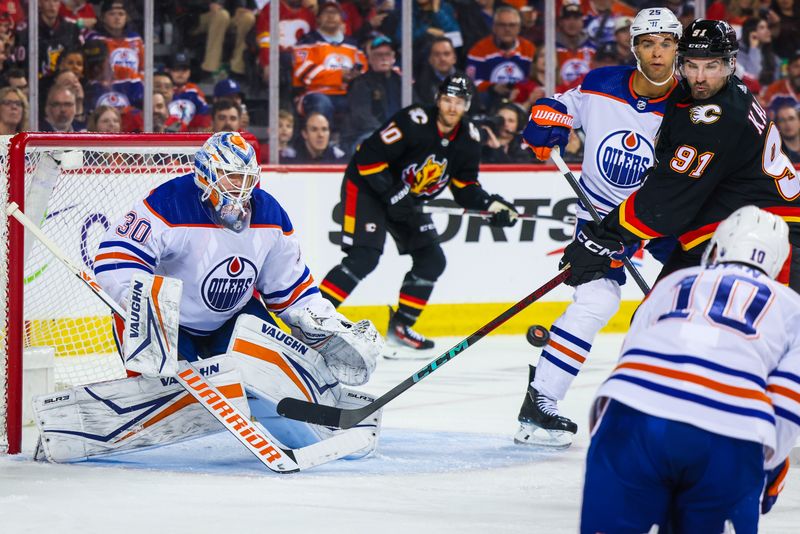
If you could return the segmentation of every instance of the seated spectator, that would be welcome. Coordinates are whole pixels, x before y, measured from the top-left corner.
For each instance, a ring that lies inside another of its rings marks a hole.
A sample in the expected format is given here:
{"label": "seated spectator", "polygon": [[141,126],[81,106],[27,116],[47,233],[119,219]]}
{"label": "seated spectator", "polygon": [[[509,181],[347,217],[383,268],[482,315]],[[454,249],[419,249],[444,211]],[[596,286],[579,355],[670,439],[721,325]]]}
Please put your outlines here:
{"label": "seated spectator", "polygon": [[[191,35],[205,35],[205,44],[203,60],[201,67],[202,71],[201,80],[209,78],[215,73],[219,71],[222,65],[223,47],[226,33],[231,25],[235,30],[235,43],[229,59],[229,67],[231,72],[243,76],[246,72],[244,57],[247,33],[254,27],[256,20],[254,10],[246,6],[249,2],[232,2],[212,1],[206,2],[208,9],[200,17],[198,25],[192,30]],[[225,9],[225,3],[229,9]],[[268,6],[264,10],[269,11]]]}
{"label": "seated spectator", "polygon": [[72,72],[82,81],[84,77],[84,58],[82,50],[80,48],[64,50],[57,61],[56,71],[68,70]]}
{"label": "seated spectator", "polygon": [[624,3],[617,0],[589,0],[584,9],[585,19],[585,27],[590,39],[594,45],[598,47],[604,43],[609,42],[614,42],[614,34],[617,17],[633,17],[637,14],[633,8]]}
{"label": "seated spectator", "polygon": [[514,6],[519,9],[521,16],[521,29],[520,36],[527,39],[539,47],[544,41],[544,28],[543,19],[535,6],[529,5],[523,5],[521,6]]}
{"label": "seated spectator", "polygon": [[347,95],[349,110],[342,142],[343,146],[348,153],[353,153],[356,147],[393,115],[402,108],[401,99],[401,76],[395,68],[396,53],[392,42],[388,37],[378,36],[367,45],[368,71],[351,82]]}
{"label": "seated spectator", "polygon": [[616,47],[616,57],[619,65],[637,66],[636,59],[631,48],[631,37],[630,28],[633,20],[628,17],[618,17],[615,23],[614,36]]}
{"label": "seated spectator", "polygon": [[482,147],[481,163],[533,163],[532,152],[523,146],[521,132],[523,121],[519,108],[514,103],[503,103],[498,110],[491,126],[485,124],[480,126],[487,135],[487,141]]}
{"label": "seated spectator", "polygon": [[536,48],[533,43],[523,38],[518,38],[521,24],[520,14],[515,8],[508,6],[500,6],[495,13],[492,34],[477,42],[469,52],[466,72],[473,80],[479,91],[479,96],[487,108],[491,108],[494,103],[510,96],[517,83],[527,80]]}
{"label": "seated spectator", "polygon": [[734,28],[739,36],[743,24],[747,19],[758,16],[758,0],[718,0],[709,4],[705,18],[712,20],[723,20],[729,22]]}
{"label": "seated spectator", "polygon": [[240,107],[241,115],[241,126],[242,130],[246,130],[249,126],[250,122],[249,114],[243,100],[244,95],[239,84],[231,78],[227,78],[219,81],[215,86],[213,94],[214,98],[214,102],[222,98],[233,100]]}
{"label": "seated spectator", "polygon": [[45,107],[45,118],[44,123],[40,126],[40,130],[44,132],[55,132],[68,133],[85,131],[85,124],[75,121],[76,105],[76,98],[74,93],[69,89],[65,87],[53,87],[48,91]]}
{"label": "seated spectator", "polygon": [[[39,71],[40,75],[52,74],[56,69],[56,64],[59,56],[64,50],[74,48],[80,45],[79,29],[76,25],[59,17],[59,12],[61,5],[60,0],[38,0],[39,18],[39,41],[38,45],[39,51]],[[23,40],[27,43],[27,32],[22,32]]]}
{"label": "seated spectator", "polygon": [[110,70],[112,83],[116,92],[124,94],[131,106],[141,108],[143,100],[144,48],[142,39],[139,34],[128,29],[128,12],[126,2],[122,0],[104,0],[101,9],[101,16],[97,31],[91,32],[87,37],[87,41],[99,41],[104,43],[107,51],[107,64]]}
{"label": "seated spectator", "polygon": [[171,114],[179,117],[190,132],[197,132],[208,131],[211,121],[210,110],[203,92],[198,85],[190,81],[191,73],[189,58],[186,53],[177,53],[171,61],[171,66],[167,71],[174,86],[173,97],[169,104]]}
{"label": "seated spectator", "polygon": [[12,135],[26,130],[28,125],[28,104],[27,99],[21,91],[12,87],[4,87],[0,89],[0,135]]}
{"label": "seated spectator", "polygon": [[[167,101],[163,93],[154,91],[153,96],[153,132],[160,133],[173,133],[186,132],[186,127],[178,118],[170,115]],[[132,128],[127,124],[126,116],[123,116],[123,122],[122,127],[123,131],[141,131],[143,124],[136,124],[140,129]]]}
{"label": "seated spectator", "polygon": [[214,102],[211,113],[212,117],[211,127],[211,131],[215,133],[225,131],[241,131],[241,108],[232,100],[223,98]]}
{"label": "seated spectator", "polygon": [[4,73],[5,85],[20,90],[26,98],[26,104],[29,97],[29,88],[25,71],[15,68]]}
{"label": "seated spectator", "polygon": [[[464,72],[456,68],[457,56],[451,40],[447,37],[442,36],[434,39],[431,45],[427,63],[415,80],[414,89],[418,102],[425,105],[434,105],[439,86],[446,77],[452,75],[459,75],[466,76]],[[476,112],[480,106],[474,101],[469,110],[471,114]],[[473,95],[475,90],[473,86]]]}
{"label": "seated spectator", "polygon": [[561,9],[561,15],[558,19],[558,30],[556,34],[556,50],[558,66],[558,72],[560,83],[570,83],[586,74],[591,69],[591,62],[596,50],[595,46],[589,41],[588,35],[583,26],[583,15],[579,0],[565,0]]}
{"label": "seated spectator", "polygon": [[279,117],[278,139],[279,147],[279,158],[292,158],[296,157],[296,151],[290,144],[294,136],[294,115],[290,112],[286,110],[279,110]]}
{"label": "seated spectator", "polygon": [[346,163],[346,153],[337,146],[330,143],[330,131],[329,122],[323,113],[311,112],[306,119],[301,131],[301,136],[294,144],[295,154],[293,158],[286,158],[284,163],[310,163],[314,164],[329,163]]}
{"label": "seated spectator", "polygon": [[776,81],[767,88],[764,93],[762,99],[766,109],[770,112],[770,116],[773,117],[776,110],[784,104],[796,105],[800,104],[800,49],[789,59],[787,66],[787,77]]}
{"label": "seated spectator", "polygon": [[453,0],[456,7],[456,15],[461,30],[463,45],[459,55],[459,64],[462,65],[466,62],[466,55],[475,45],[479,41],[491,33],[494,15],[495,7],[506,4],[493,0]]}
{"label": "seated spectator", "polygon": [[[313,11],[303,5],[303,0],[280,0],[279,24],[280,32],[280,40],[279,45],[280,51],[281,73],[285,72],[284,66],[291,72],[292,54],[292,49],[302,37],[316,28],[316,19]],[[262,80],[267,84],[269,80],[270,14],[269,3],[259,13],[256,20],[256,37],[259,50],[259,63]],[[282,94],[284,86],[288,89],[291,79],[281,79]]]}
{"label": "seated spectator", "polygon": [[315,111],[325,115],[329,123],[333,121],[334,113],[343,116],[348,113],[347,90],[349,83],[361,74],[367,61],[364,55],[353,40],[344,36],[341,6],[334,0],[328,0],[320,4],[317,19],[317,30],[313,31],[302,38],[294,49],[294,84],[303,93],[298,100],[298,111],[301,116],[308,116]]}
{"label": "seated spectator", "polygon": [[97,16],[93,5],[85,0],[63,0],[60,7],[59,14],[63,19],[76,24],[79,29],[84,30],[93,30],[97,22]]}
{"label": "seated spectator", "polygon": [[[463,45],[463,41],[459,25],[452,5],[446,0],[413,0],[412,7],[412,18],[413,22],[412,33],[412,45],[414,52],[414,60],[415,72],[423,62],[433,38],[445,36],[450,38],[455,48],[459,48]],[[402,36],[399,30],[395,35],[399,43]]]}
{"label": "seated spectator", "polygon": [[84,123],[88,114],[85,104],[85,93],[79,77],[71,70],[62,70],[54,75],[49,86],[42,84],[45,91],[49,91],[49,87],[64,87],[70,89],[76,97],[76,108],[74,120]]}
{"label": "seated spectator", "polygon": [[[21,0],[5,0],[0,6],[0,12],[2,16],[8,18],[10,22],[12,30],[27,30],[27,11],[23,6]],[[26,0],[26,7],[28,3]]]}
{"label": "seated spectator", "polygon": [[394,0],[351,0],[342,2],[342,8],[344,12],[345,28],[345,34],[352,37],[358,42],[362,42],[374,33],[386,35],[395,35],[399,21],[398,15],[394,10]]}
{"label": "seated spectator", "polygon": [[781,136],[783,152],[788,156],[792,163],[796,164],[800,164],[800,111],[797,106],[785,104],[777,109],[775,121]]}
{"label": "seated spectator", "polygon": [[741,67],[748,76],[758,81],[761,87],[765,87],[771,84],[780,77],[780,64],[779,60],[772,50],[772,37],[766,18],[748,18],[742,26],[742,37],[739,43],[739,50],[737,56],[737,67]]}
{"label": "seated spectator", "polygon": [[797,7],[794,0],[773,0],[770,13],[771,23],[774,18],[775,26],[775,30],[773,34],[774,40],[774,49],[775,53],[784,58],[793,56],[800,48],[800,8]]}
{"label": "seated spectator", "polygon": [[105,133],[117,133],[121,132],[121,114],[117,108],[110,106],[103,105],[98,107],[90,114],[87,126],[88,132]]}

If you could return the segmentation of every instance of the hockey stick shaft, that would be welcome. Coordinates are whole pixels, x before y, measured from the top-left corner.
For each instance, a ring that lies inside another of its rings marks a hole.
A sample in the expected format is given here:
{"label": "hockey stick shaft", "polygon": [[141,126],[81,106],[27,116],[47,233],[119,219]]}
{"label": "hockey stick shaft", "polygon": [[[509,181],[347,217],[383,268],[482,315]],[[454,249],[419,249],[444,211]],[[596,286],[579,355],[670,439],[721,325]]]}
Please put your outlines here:
{"label": "hockey stick shaft", "polygon": [[[299,470],[292,451],[284,450],[268,437],[234,406],[227,401],[225,396],[202,376],[192,364],[186,361],[179,361],[179,371],[175,378],[194,398],[270,470],[281,473],[293,472]],[[124,320],[126,315],[122,307],[103,290],[90,274],[73,264],[56,243],[43,233],[19,208],[17,204],[12,202],[6,207],[6,213],[13,217],[29,231],[70,271],[94,292],[111,310],[115,314]]]}
{"label": "hockey stick shaft", "polygon": [[[602,219],[589,198],[583,190],[575,177],[562,158],[558,149],[554,148],[551,152],[551,158],[561,173],[567,181],[585,208],[590,214],[594,222],[599,224]],[[622,259],[623,264],[643,293],[646,295],[650,292],[650,287],[633,264],[629,257],[625,256]]]}
{"label": "hockey stick shaft", "polygon": [[[490,217],[495,214],[489,211],[469,210],[464,208],[439,206],[422,205],[422,213],[431,214],[443,214],[461,216],[477,217],[486,218]],[[532,214],[518,214],[517,217],[520,220],[547,220],[559,222],[566,224],[574,224],[575,218],[571,215],[561,219],[552,216],[548,216]]]}
{"label": "hockey stick shaft", "polygon": [[571,273],[568,265],[553,278],[496,317],[469,336],[456,344],[427,365],[374,401],[358,409],[344,409],[325,406],[291,398],[283,398],[276,407],[280,415],[293,419],[321,425],[346,429],[351,428],[425,378],[510,319],[566,280]]}

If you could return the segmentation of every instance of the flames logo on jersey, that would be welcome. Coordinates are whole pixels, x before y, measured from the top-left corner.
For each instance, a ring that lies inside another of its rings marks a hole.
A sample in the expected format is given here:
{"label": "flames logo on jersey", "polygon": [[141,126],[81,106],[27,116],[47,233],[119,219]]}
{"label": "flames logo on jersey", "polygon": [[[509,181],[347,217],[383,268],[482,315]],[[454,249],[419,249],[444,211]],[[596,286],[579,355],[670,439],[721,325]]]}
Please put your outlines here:
{"label": "flames logo on jersey", "polygon": [[712,124],[718,121],[722,114],[721,106],[714,104],[708,104],[706,105],[698,105],[690,108],[689,112],[690,120],[695,124]]}
{"label": "flames logo on jersey", "polygon": [[625,188],[633,188],[640,186],[642,173],[654,163],[654,150],[652,144],[640,133],[628,130],[619,130],[608,135],[600,142],[596,155],[596,164],[602,178],[616,187]]}
{"label": "flames logo on jersey", "polygon": [[402,173],[402,179],[409,185],[411,193],[417,196],[432,196],[439,192],[447,183],[448,179],[446,172],[448,162],[446,158],[441,161],[437,161],[433,155],[429,155],[422,165],[412,164],[405,168]]}
{"label": "flames logo on jersey", "polygon": [[216,312],[224,312],[235,308],[242,298],[251,294],[253,286],[258,274],[257,270],[252,261],[240,256],[234,256],[227,258],[218,264],[205,276],[201,288],[201,293],[203,300],[207,307]]}

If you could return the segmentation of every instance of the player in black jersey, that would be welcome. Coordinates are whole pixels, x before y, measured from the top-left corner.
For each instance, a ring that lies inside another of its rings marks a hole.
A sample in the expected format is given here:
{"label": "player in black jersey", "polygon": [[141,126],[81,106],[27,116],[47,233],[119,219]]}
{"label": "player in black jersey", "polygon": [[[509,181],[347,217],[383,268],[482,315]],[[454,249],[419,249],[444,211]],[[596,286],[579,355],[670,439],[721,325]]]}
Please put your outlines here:
{"label": "player in black jersey", "polygon": [[477,127],[464,117],[472,97],[467,78],[449,75],[440,86],[435,106],[426,107],[415,105],[402,109],[363,142],[349,163],[342,182],[341,201],[344,209],[342,244],[346,257],[330,271],[320,285],[323,295],[336,306],[340,305],[362,280],[375,269],[382,254],[387,231],[391,234],[401,254],[411,254],[413,263],[401,286],[397,312],[391,313],[387,338],[390,344],[417,350],[432,348],[434,343],[412,329],[430,296],[436,281],[445,269],[446,261],[431,216],[420,212],[421,205],[449,187],[456,202],[464,208],[494,212],[488,222],[495,226],[510,226],[516,223],[517,213],[512,204],[497,195],[490,195],[479,185],[480,137]]}
{"label": "player in black jersey", "polygon": [[790,225],[792,248],[790,258],[778,279],[800,291],[800,200],[800,181],[789,159],[782,150],[780,134],[754,96],[733,73],[738,47],[734,31],[725,21],[695,20],[684,32],[678,47],[678,63],[684,81],[669,99],[656,146],[656,165],[648,170],[642,187],[606,216],[600,225],[588,224],[566,249],[561,263],[572,265],[572,274],[567,283],[575,286],[600,277],[610,266],[610,254],[620,249],[622,245],[666,235],[677,236],[679,243],[661,272],[660,277],[682,268],[699,264],[706,243],[720,222],[738,208],[752,204],[782,217]]}

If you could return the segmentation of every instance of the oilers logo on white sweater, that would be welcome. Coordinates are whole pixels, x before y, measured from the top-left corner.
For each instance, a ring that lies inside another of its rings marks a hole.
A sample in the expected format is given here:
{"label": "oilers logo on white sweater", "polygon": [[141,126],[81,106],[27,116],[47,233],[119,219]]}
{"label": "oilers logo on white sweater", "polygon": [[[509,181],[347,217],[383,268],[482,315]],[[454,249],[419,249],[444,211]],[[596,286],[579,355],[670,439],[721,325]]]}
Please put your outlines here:
{"label": "oilers logo on white sweater", "polygon": [[245,306],[252,297],[254,289],[259,291],[269,310],[279,316],[297,304],[306,305],[310,299],[321,299],[313,278],[304,262],[288,216],[275,199],[264,190],[255,189],[250,201],[252,210],[250,226],[238,234],[216,225],[211,216],[211,208],[201,203],[199,190],[194,183],[192,173],[170,180],[152,191],[148,197],[136,203],[123,218],[106,231],[94,261],[94,271],[98,283],[119,303],[125,302],[132,274],[136,270],[179,278],[184,281],[180,312],[180,326],[191,333],[200,335],[213,332]]}
{"label": "oilers logo on white sweater", "polygon": [[[598,389],[598,399],[611,398],[647,414],[689,424],[716,434],[764,444],[766,468],[770,469],[783,462],[800,434],[800,295],[756,270],[739,264],[724,264],[707,268],[695,267],[678,271],[660,280],[637,311],[622,348],[620,359],[608,380]],[[594,414],[599,413],[603,402],[598,402]]]}
{"label": "oilers logo on white sweater", "polygon": [[[605,215],[640,187],[644,172],[655,163],[655,140],[664,114],[666,101],[672,89],[665,96],[655,99],[649,99],[636,95],[632,86],[635,68],[626,66],[614,66],[596,69],[588,73],[580,86],[554,97],[565,105],[568,111],[574,118],[574,129],[582,128],[585,134],[584,153],[580,182],[583,189],[601,215]],[[588,213],[579,205],[579,217],[588,219]]]}

